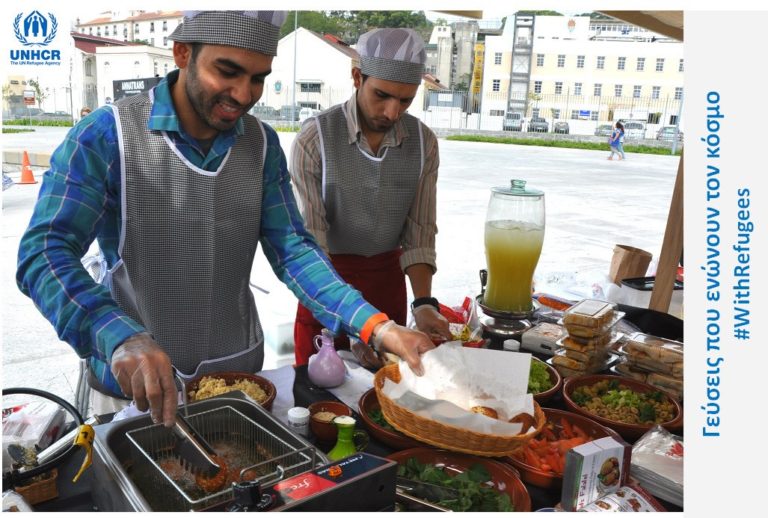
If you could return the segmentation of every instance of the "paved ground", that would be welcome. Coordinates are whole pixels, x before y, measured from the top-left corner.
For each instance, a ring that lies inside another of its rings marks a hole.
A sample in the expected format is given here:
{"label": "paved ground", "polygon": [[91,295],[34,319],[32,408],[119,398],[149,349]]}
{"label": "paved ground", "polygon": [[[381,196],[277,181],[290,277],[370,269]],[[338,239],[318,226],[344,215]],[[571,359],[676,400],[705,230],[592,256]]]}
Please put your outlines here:
{"label": "paved ground", "polygon": [[[547,226],[543,250],[536,276],[538,289],[576,298],[590,296],[593,289],[607,286],[607,275],[614,244],[623,243],[645,249],[658,257],[678,162],[677,157],[628,154],[624,162],[606,161],[607,152],[448,141],[440,139],[441,161],[438,206],[439,235],[437,240],[438,272],[434,280],[434,293],[443,302],[456,305],[467,295],[476,295],[479,291],[478,270],[485,267],[483,240],[484,219],[491,187],[508,185],[510,178],[522,178],[546,193]],[[15,185],[3,193],[3,214],[0,283],[3,289],[2,335],[3,387],[22,386],[46,389],[71,400],[76,381],[77,359],[66,344],[58,340],[51,326],[16,288],[14,277],[18,241],[28,222],[40,184],[32,185]],[[276,279],[263,256],[258,254],[251,281],[270,293],[254,292],[268,339],[266,369],[291,362],[290,342],[295,299]],[[26,149],[30,152],[51,152],[63,138],[64,130],[45,127],[40,133],[3,135],[5,150]],[[293,134],[284,133],[279,136],[287,153]],[[19,180],[18,168],[3,166],[15,180]],[[35,174],[39,179],[44,170],[36,169]]]}

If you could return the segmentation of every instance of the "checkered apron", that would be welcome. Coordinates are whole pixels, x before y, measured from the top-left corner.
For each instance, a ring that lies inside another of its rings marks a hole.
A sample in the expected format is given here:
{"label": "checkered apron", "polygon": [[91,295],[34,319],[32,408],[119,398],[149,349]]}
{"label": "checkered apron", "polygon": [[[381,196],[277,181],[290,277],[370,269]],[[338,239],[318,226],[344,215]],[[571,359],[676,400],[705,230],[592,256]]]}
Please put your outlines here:
{"label": "checkered apron", "polygon": [[259,120],[244,116],[245,132],[230,150],[217,171],[205,171],[189,163],[173,145],[165,132],[146,131],[152,103],[148,95],[138,95],[116,103],[122,162],[122,224],[119,252],[121,259],[110,272],[112,293],[119,306],[133,319],[145,326],[167,353],[181,374],[190,377],[215,371],[230,370],[253,372],[260,370],[263,362],[263,336],[249,282],[251,269],[259,238],[266,136]]}
{"label": "checkered apron", "polygon": [[383,157],[374,157],[361,150],[357,144],[350,144],[343,104],[317,116],[317,122],[322,144],[323,168],[323,195],[328,226],[327,243],[331,254],[354,254],[368,257],[393,250],[400,246],[400,237],[418,185],[424,162],[423,137],[419,120],[407,114],[401,118],[410,137],[404,139],[399,147],[387,147]]}

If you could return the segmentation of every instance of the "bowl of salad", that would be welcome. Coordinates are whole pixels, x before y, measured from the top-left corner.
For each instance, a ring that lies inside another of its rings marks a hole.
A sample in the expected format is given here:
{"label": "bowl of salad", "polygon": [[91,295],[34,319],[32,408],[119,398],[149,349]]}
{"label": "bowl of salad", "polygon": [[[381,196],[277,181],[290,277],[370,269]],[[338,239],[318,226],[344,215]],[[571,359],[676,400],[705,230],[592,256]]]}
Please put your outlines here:
{"label": "bowl of salad", "polygon": [[546,417],[546,423],[539,434],[532,439],[522,448],[506,459],[519,471],[523,481],[532,485],[547,489],[561,487],[562,483],[566,454],[570,449],[590,441],[609,436],[620,439],[617,433],[593,420],[573,412],[549,408],[541,408]]}
{"label": "bowl of salad", "polygon": [[563,388],[563,397],[566,407],[572,411],[585,416],[613,429],[630,442],[639,438],[653,426],[659,425],[672,432],[682,431],[683,422],[683,408],[670,394],[653,386],[638,380],[609,375],[584,375],[566,378]]}
{"label": "bowl of salad", "polygon": [[556,369],[545,362],[537,358],[532,356],[529,374],[528,389],[528,393],[533,394],[534,399],[540,406],[544,406],[548,402],[556,395],[563,385],[563,381],[562,377]]}
{"label": "bowl of salad", "polygon": [[388,458],[398,463],[398,476],[421,481],[431,484],[444,486],[457,490],[458,498],[432,502],[455,511],[531,512],[531,500],[527,489],[512,466],[506,463],[491,459],[431,448],[414,448],[389,454]]}

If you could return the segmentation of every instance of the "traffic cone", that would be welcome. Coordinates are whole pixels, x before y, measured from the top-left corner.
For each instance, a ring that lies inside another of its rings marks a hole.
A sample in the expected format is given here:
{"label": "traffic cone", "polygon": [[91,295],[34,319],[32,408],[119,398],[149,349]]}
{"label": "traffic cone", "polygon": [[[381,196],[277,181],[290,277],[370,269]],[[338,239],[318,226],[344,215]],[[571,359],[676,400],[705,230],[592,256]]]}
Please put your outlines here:
{"label": "traffic cone", "polygon": [[26,150],[23,153],[22,168],[21,173],[21,179],[17,184],[35,184],[39,181],[35,180],[30,164],[29,156]]}

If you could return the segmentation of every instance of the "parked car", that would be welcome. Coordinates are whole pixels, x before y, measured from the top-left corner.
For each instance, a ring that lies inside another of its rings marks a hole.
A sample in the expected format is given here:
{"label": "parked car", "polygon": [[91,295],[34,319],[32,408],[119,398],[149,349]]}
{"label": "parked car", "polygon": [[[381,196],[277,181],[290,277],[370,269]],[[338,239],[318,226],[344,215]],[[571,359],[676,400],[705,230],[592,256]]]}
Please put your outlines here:
{"label": "parked car", "polygon": [[595,136],[610,137],[611,133],[612,135],[613,126],[609,124],[602,124],[604,125],[599,125],[596,129],[594,133]]}
{"label": "parked car", "polygon": [[[676,127],[674,126],[664,126],[658,130],[656,137],[657,140],[673,141]],[[678,130],[677,135],[678,141],[683,141],[683,132]]]}
{"label": "parked car", "polygon": [[569,126],[568,122],[564,121],[559,121],[554,123],[553,128],[553,133],[568,134],[569,134]]}
{"label": "parked car", "polygon": [[277,120],[280,118],[280,114],[277,109],[270,106],[262,105],[254,105],[250,111],[251,114],[257,117],[262,120]]}
{"label": "parked car", "polygon": [[646,128],[645,123],[638,121],[621,121],[624,127],[625,140],[640,140],[645,138]]}
{"label": "parked car", "polygon": [[549,124],[547,120],[542,118],[532,118],[528,125],[528,132],[549,132]]}
{"label": "parked car", "polygon": [[503,130],[508,131],[522,131],[523,118],[521,113],[513,112],[515,113],[507,113],[504,119],[503,124]]}

